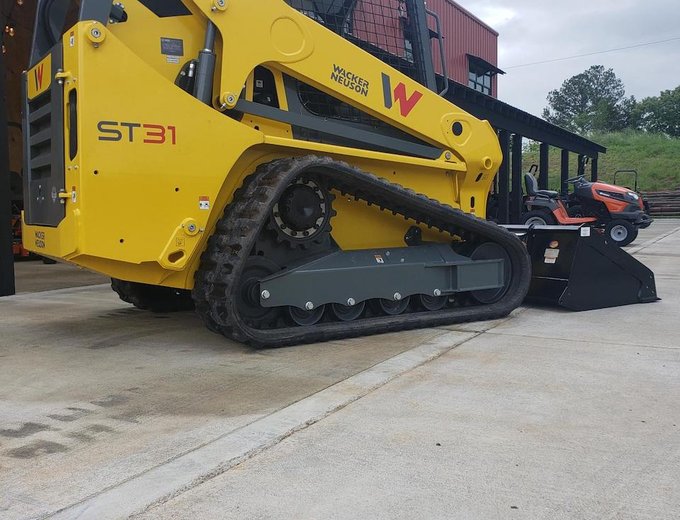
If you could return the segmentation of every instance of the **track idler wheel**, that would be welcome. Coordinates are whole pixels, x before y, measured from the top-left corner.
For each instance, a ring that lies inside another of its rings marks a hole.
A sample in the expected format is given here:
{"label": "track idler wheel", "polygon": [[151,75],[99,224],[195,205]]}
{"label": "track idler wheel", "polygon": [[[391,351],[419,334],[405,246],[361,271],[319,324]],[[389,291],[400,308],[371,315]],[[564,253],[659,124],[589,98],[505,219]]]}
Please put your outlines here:
{"label": "track idler wheel", "polygon": [[259,281],[281,270],[275,263],[262,257],[256,256],[250,256],[247,261],[239,281],[235,296],[237,308],[244,319],[251,324],[260,326],[269,324],[275,321],[279,310],[275,308],[262,307],[260,303],[260,286]]}
{"label": "track idler wheel", "polygon": [[486,242],[476,247],[470,256],[471,260],[482,260],[503,259],[505,267],[504,278],[504,285],[500,288],[472,291],[470,293],[471,297],[478,303],[483,304],[491,304],[500,300],[505,294],[511,282],[511,278],[512,274],[510,257],[502,246],[492,242]]}

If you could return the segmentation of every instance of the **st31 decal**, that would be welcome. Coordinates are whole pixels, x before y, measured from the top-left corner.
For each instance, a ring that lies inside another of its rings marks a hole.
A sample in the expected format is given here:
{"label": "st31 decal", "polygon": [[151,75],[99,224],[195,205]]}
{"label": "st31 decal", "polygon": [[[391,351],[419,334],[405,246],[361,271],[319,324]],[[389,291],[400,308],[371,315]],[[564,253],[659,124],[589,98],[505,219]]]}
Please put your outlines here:
{"label": "st31 decal", "polygon": [[176,145],[176,127],[171,125],[165,125],[131,122],[103,121],[97,122],[98,138],[101,141],[109,141],[118,142],[123,141],[132,143],[140,141],[145,144],[165,144]]}
{"label": "st31 decal", "polygon": [[391,79],[387,74],[382,73],[382,79],[385,107],[389,109],[395,104],[399,105],[401,116],[408,117],[411,112],[419,102],[423,96],[422,92],[416,90],[410,95],[407,94],[406,86],[403,82],[399,82],[393,90]]}

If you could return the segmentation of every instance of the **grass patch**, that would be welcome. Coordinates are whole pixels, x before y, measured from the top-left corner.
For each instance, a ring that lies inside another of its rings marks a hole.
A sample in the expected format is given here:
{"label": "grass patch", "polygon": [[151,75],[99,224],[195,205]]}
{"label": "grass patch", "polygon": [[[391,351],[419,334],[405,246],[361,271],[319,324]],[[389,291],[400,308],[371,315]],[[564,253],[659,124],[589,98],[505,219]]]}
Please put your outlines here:
{"label": "grass patch", "polygon": [[[607,148],[607,153],[599,156],[599,177],[605,182],[613,182],[614,171],[626,169],[636,169],[639,173],[639,187],[641,191],[675,190],[680,187],[680,139],[667,137],[662,135],[631,131],[627,132],[591,135],[589,139]],[[549,185],[550,189],[560,190],[561,150],[550,147],[550,168]],[[525,172],[533,164],[539,164],[539,151],[538,144],[530,143],[525,150],[523,161]],[[577,176],[577,154],[570,154],[570,177]],[[619,184],[632,186],[632,177],[622,175],[617,180]],[[589,175],[589,167],[586,170]]]}

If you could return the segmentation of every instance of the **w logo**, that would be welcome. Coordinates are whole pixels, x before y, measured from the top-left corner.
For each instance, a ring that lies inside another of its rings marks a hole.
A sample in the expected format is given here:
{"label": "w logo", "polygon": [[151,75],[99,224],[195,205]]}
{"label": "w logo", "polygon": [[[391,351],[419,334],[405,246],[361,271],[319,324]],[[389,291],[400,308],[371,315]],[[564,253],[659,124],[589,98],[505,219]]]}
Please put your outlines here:
{"label": "w logo", "polygon": [[401,81],[393,90],[390,77],[384,73],[382,73],[382,78],[384,98],[385,107],[389,109],[396,103],[399,104],[401,115],[406,118],[423,96],[422,92],[416,90],[409,96],[407,96],[406,85]]}
{"label": "w logo", "polygon": [[36,68],[34,71],[34,75],[36,91],[40,91],[42,86],[43,80],[44,63],[40,63]]}

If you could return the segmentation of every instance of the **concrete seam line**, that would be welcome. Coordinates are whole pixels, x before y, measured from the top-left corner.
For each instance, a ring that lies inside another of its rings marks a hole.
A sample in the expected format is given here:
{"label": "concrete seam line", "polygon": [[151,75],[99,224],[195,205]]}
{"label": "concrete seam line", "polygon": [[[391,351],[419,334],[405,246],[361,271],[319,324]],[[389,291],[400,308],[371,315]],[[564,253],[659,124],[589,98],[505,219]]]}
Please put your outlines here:
{"label": "concrete seam line", "polygon": [[[634,343],[628,343],[614,342],[599,340],[586,340],[580,339],[576,342],[583,343],[594,344],[608,346],[624,347],[648,349],[654,349],[674,351],[680,349],[680,347],[671,347],[659,345],[646,345]],[[486,331],[495,336],[508,336],[520,338],[547,340],[551,342],[561,342],[574,343],[574,339],[563,338],[547,336],[541,336],[526,334],[520,334],[511,332],[497,331]],[[548,343],[541,348],[556,348],[550,346]]]}
{"label": "concrete seam line", "polygon": [[95,518],[102,520],[109,518],[125,518],[141,514],[221,474],[239,464],[274,446],[286,438],[318,422],[408,372],[477,337],[483,333],[448,332],[431,339],[424,344],[397,355],[297,402],[166,462],[54,512],[43,514],[42,518],[72,519],[77,518]]}
{"label": "concrete seam line", "polygon": [[636,254],[645,249],[678,232],[680,228],[677,228],[673,230],[656,238],[646,242],[636,247],[628,249],[628,253],[632,255]]}
{"label": "concrete seam line", "polygon": [[[479,335],[484,333],[489,332],[522,314],[527,310],[527,307],[523,306],[514,309],[508,316],[499,319],[497,323],[494,324],[488,328],[483,330],[458,330],[454,328],[448,328],[447,326],[443,326],[437,327],[437,330],[447,331],[452,332],[471,333],[475,333]],[[467,322],[470,323],[475,323],[473,322]]]}

